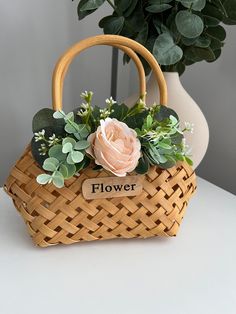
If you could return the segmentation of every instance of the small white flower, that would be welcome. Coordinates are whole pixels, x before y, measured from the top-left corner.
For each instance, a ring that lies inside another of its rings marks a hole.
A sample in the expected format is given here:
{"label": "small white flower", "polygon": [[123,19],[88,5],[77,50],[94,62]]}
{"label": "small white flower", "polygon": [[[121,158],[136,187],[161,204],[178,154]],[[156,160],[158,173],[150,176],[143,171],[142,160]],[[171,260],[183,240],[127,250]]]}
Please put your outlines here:
{"label": "small white flower", "polygon": [[80,96],[82,97],[80,98],[83,98],[88,97],[88,93],[89,92],[85,91],[83,92],[82,92]]}
{"label": "small white flower", "polygon": [[45,131],[44,129],[38,132],[36,132],[34,133],[35,139],[36,143],[37,142],[44,139]]}
{"label": "small white flower", "polygon": [[[140,107],[140,109],[148,109],[147,105],[146,104],[143,99],[140,98],[138,102],[137,103]],[[155,105],[156,104],[152,105],[155,106]],[[150,108],[152,108],[151,106]]]}
{"label": "small white flower", "polygon": [[194,124],[192,123],[187,122],[183,123],[185,124],[185,129],[188,131],[190,131],[190,133],[193,133],[194,129]]}
{"label": "small white flower", "polygon": [[81,98],[85,99],[87,101],[91,100],[92,95],[93,97],[93,92],[91,91],[87,92],[89,91],[86,91],[82,92],[80,96],[81,96]]}
{"label": "small white flower", "polygon": [[50,138],[49,136],[49,140],[53,141],[54,140],[56,139],[56,135],[54,133]]}
{"label": "small white flower", "polygon": [[78,115],[82,117],[84,117],[88,114],[87,110],[83,110],[81,109],[77,112],[77,116]]}
{"label": "small white flower", "polygon": [[112,105],[116,103],[115,99],[114,101],[112,97],[109,98],[108,97],[105,101],[107,105]]}
{"label": "small white flower", "polygon": [[81,108],[87,110],[89,108],[89,104],[87,103],[82,103],[81,106]]}

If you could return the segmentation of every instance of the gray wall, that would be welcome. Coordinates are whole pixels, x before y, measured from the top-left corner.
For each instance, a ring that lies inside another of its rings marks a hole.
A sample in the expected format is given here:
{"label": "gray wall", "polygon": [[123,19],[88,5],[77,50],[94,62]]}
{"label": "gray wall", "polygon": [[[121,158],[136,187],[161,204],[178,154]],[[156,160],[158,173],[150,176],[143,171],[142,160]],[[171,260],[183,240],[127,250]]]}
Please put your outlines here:
{"label": "gray wall", "polygon": [[[0,0],[0,41],[1,45],[0,54],[0,160],[0,186],[2,185],[11,167],[32,137],[31,126],[32,116],[41,108],[51,106],[51,75],[57,58],[71,45],[83,38],[97,34],[102,32],[97,26],[98,20],[108,12],[109,7],[105,6],[96,13],[79,23],[77,19],[76,8],[77,1],[73,2],[69,0],[42,0],[38,1],[24,0],[5,1]],[[111,72],[110,68],[111,60],[111,48],[96,47],[81,55],[70,70],[66,83],[64,102],[66,111],[72,109],[80,100],[79,94],[86,89],[97,91],[95,99],[98,104],[104,102],[104,95],[109,95]]]}
{"label": "gray wall", "polygon": [[[31,122],[33,114],[42,107],[51,106],[51,75],[56,59],[72,44],[81,39],[101,32],[97,25],[98,19],[109,11],[109,7],[105,6],[96,13],[79,23],[76,14],[76,4],[66,0],[43,0],[39,1],[25,0],[5,1],[1,0],[0,21],[0,40],[1,44],[0,57],[0,148],[0,186],[4,181],[10,167],[31,138]],[[236,172],[236,125],[235,121],[236,113],[236,32],[236,28],[228,27],[228,36],[222,57],[214,64],[200,63],[190,67],[182,77],[182,82],[186,89],[197,102],[203,111],[209,123],[210,131],[210,144],[206,157],[198,169],[198,174],[204,178],[236,194],[236,186],[235,182]],[[95,48],[80,56],[73,65],[67,78],[64,102],[66,110],[73,108],[79,101],[79,93],[86,89],[93,89],[96,93],[95,102],[100,105],[109,93],[111,50],[107,48]],[[126,98],[134,89],[135,80],[129,67],[123,67],[120,59],[118,94],[120,98]]]}
{"label": "gray wall", "polygon": [[186,89],[199,105],[205,115],[209,125],[210,133],[210,141],[207,153],[203,161],[198,168],[198,174],[209,181],[235,194],[236,194],[236,27],[227,27],[227,37],[225,46],[221,57],[214,63],[209,63],[203,62],[190,67],[182,77],[183,84]]}

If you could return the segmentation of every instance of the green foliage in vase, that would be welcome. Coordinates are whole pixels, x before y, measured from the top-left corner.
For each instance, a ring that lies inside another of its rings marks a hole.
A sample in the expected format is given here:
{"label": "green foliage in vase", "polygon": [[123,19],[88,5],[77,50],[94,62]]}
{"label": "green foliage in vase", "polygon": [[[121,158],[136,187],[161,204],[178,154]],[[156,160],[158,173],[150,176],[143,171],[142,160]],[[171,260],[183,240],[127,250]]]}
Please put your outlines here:
{"label": "green foliage in vase", "polygon": [[[112,14],[101,19],[99,25],[103,30],[105,34],[119,34],[135,40],[143,45],[152,52],[164,71],[177,71],[181,74],[185,71],[185,67],[201,61],[213,62],[220,57],[226,36],[226,32],[222,24],[232,25],[236,25],[236,0],[105,0],[80,0],[78,3],[78,16],[80,20],[91,14],[106,2],[109,3],[113,10]],[[150,73],[150,66],[143,60],[146,73]],[[129,62],[129,57],[125,54],[123,62]]]}

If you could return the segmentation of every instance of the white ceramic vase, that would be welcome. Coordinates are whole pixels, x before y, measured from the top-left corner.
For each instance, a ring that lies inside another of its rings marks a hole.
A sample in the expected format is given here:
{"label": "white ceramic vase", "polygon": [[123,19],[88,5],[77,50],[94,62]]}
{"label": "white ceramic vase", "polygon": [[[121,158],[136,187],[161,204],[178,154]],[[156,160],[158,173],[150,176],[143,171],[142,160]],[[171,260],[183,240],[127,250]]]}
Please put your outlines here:
{"label": "white ceramic vase", "polygon": [[[194,124],[194,130],[193,134],[187,131],[185,134],[187,144],[192,148],[191,152],[194,165],[194,170],[199,165],[203,158],[207,150],[208,145],[209,141],[209,130],[207,122],[201,110],[197,104],[190,96],[183,87],[180,80],[179,76],[177,72],[164,72],[168,90],[168,106],[173,109],[177,112],[182,123],[189,122]],[[156,80],[152,73],[147,84],[147,97],[146,101],[147,105],[151,105],[156,102],[158,104],[159,97]],[[137,94],[128,98],[125,102],[128,106],[132,104],[137,100],[138,95]]]}

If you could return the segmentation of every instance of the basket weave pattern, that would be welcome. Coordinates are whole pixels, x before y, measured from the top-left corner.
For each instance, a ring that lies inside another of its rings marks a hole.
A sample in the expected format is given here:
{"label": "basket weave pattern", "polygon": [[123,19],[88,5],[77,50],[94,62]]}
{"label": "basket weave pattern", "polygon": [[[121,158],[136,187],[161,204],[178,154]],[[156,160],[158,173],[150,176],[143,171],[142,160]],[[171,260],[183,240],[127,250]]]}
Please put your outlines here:
{"label": "basket weave pattern", "polygon": [[75,176],[66,182],[66,186],[59,190],[52,184],[44,186],[39,185],[36,181],[37,175],[43,172],[34,160],[31,154],[30,148],[27,148],[22,157],[13,168],[5,186],[7,193],[11,196],[16,207],[24,219],[30,234],[35,244],[44,247],[60,243],[69,244],[82,241],[101,240],[116,238],[146,238],[156,236],[175,236],[177,232],[189,200],[196,188],[196,178],[192,168],[185,163],[181,163],[174,167],[167,170],[163,170],[153,166],[143,180],[143,190],[140,195],[131,197],[122,197],[106,199],[85,200],[81,192],[81,186],[84,180],[90,178],[111,176],[107,171],[96,172],[91,168],[84,169],[79,177]]}

